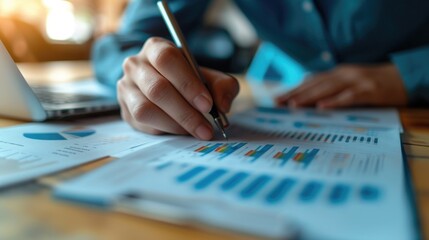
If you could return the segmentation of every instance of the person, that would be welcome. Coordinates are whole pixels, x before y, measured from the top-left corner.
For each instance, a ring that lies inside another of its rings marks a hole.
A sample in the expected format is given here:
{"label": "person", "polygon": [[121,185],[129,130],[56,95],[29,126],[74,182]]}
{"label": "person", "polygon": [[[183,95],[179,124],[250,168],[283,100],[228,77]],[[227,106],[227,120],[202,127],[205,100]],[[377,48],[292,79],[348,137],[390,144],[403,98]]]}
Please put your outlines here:
{"label": "person", "polygon": [[[357,106],[390,106],[397,107],[412,104],[429,102],[427,92],[429,85],[429,68],[426,63],[429,58],[429,1],[383,0],[372,1],[320,0],[309,0],[255,1],[235,0],[236,4],[254,26],[260,38],[273,43],[312,72],[300,86],[278,97],[275,101],[280,105],[288,105],[292,107],[314,106],[321,109]],[[169,34],[154,1],[135,0],[130,3],[124,17],[122,26],[117,33],[107,36],[98,41],[94,48],[93,57],[97,77],[103,82],[111,86],[117,86],[117,92],[123,118],[136,129],[153,134],[169,133],[178,134],[190,134],[199,139],[208,140],[212,138],[214,129],[202,114],[209,112],[214,101],[222,112],[228,112],[234,99],[239,91],[239,86],[236,80],[228,74],[202,67],[201,69],[212,89],[211,95],[193,73],[181,52],[169,39]],[[186,36],[202,24],[202,19],[210,1],[198,0],[170,0],[169,4]]]}

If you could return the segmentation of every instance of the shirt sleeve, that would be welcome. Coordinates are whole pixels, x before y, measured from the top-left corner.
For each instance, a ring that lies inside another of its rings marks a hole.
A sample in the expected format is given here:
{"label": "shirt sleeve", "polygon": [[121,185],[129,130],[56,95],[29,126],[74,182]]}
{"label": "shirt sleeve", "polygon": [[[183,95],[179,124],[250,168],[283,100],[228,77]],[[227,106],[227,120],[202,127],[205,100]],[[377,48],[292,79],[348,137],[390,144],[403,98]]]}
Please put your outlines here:
{"label": "shirt sleeve", "polygon": [[[152,36],[158,36],[170,39],[167,27],[166,27],[156,4],[157,0],[132,0],[129,4],[124,14],[121,26],[117,32],[112,34],[107,35],[97,40],[94,45],[92,51],[92,61],[95,75],[99,81],[112,87],[116,87],[116,82],[123,76],[122,68],[122,64],[125,58],[138,53],[147,39]],[[169,5],[185,35],[201,26],[204,13],[210,1],[194,0],[169,0]]]}
{"label": "shirt sleeve", "polygon": [[399,70],[408,94],[409,102],[410,105],[425,105],[429,104],[429,45],[421,47],[396,53],[392,54],[392,60]]}

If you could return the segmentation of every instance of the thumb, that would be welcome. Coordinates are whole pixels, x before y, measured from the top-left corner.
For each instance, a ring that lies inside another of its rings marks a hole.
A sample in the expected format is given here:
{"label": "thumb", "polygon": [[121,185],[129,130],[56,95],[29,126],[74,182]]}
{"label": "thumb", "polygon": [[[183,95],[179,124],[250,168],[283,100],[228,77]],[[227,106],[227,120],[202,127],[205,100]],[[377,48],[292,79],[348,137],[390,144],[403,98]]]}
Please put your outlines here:
{"label": "thumb", "polygon": [[239,84],[237,80],[233,76],[214,70],[205,68],[201,68],[202,73],[206,79],[211,89],[214,101],[219,110],[225,113],[229,112],[233,101],[237,95],[239,91]]}

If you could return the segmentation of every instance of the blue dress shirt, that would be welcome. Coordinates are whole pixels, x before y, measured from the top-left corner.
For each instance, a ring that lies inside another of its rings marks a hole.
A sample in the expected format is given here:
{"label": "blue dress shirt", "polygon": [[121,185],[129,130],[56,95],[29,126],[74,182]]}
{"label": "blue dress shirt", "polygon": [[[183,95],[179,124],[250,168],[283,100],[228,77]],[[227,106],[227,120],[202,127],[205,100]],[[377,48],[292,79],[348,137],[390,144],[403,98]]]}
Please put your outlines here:
{"label": "blue dress shirt", "polygon": [[[341,63],[359,64],[392,62],[397,66],[404,81],[411,103],[429,103],[429,1],[419,0],[263,0],[234,0],[237,5],[252,23],[261,39],[272,42],[307,69],[314,72],[328,70]],[[125,58],[139,52],[146,39],[152,36],[170,37],[154,0],[133,0],[128,6],[121,26],[117,33],[106,36],[97,41],[93,49],[93,61],[97,78],[108,85],[115,86],[116,82],[122,75],[122,63]],[[201,25],[203,17],[210,1],[200,0],[170,0],[169,4],[185,34],[185,36]]]}

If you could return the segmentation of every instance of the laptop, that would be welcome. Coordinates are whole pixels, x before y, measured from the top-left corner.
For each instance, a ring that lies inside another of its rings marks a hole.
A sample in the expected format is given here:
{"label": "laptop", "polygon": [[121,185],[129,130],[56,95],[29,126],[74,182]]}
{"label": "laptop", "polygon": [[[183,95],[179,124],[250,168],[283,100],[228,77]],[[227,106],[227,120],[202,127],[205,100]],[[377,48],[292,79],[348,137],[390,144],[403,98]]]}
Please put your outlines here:
{"label": "laptop", "polygon": [[119,106],[116,97],[115,90],[102,85],[94,79],[89,79],[67,83],[58,83],[46,85],[30,86],[26,81],[1,41],[0,42],[0,115],[2,116],[31,121],[44,121],[50,119],[55,119],[102,112],[119,110]]}

